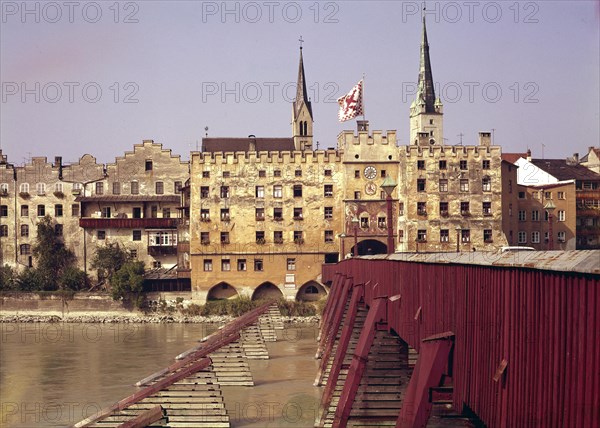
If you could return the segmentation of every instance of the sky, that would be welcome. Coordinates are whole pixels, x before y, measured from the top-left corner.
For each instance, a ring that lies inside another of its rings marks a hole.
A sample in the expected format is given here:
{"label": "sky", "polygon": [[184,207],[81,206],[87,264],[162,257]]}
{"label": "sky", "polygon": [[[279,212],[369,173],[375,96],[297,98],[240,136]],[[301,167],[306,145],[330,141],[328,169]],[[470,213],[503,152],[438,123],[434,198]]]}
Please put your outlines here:
{"label": "sky", "polygon": [[[299,47],[302,36],[305,69],[315,122],[314,137],[321,149],[336,146],[337,136],[342,130],[356,129],[356,120],[338,123],[336,99],[346,93],[365,75],[365,114],[372,130],[398,130],[398,144],[408,144],[410,103],[414,97],[419,68],[422,3],[410,1],[273,1],[247,2],[195,1],[150,1],[42,2],[1,1],[0,40],[0,147],[10,162],[20,165],[32,156],[62,156],[64,162],[74,162],[87,152],[106,164],[148,138],[186,159],[207,133],[212,137],[291,137],[291,112],[298,69]],[[600,144],[600,9],[598,1],[427,1],[426,19],[435,90],[444,105],[444,144],[476,144],[479,131],[490,131],[504,152],[522,152],[530,148],[534,157],[563,158]]]}

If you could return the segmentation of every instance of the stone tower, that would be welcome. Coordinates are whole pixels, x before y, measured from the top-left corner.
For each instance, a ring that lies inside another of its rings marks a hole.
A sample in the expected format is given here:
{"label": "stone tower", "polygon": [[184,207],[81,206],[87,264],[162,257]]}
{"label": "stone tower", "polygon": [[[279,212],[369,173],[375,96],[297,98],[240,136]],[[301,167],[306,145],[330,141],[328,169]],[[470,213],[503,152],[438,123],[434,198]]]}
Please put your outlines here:
{"label": "stone tower", "polygon": [[303,62],[302,45],[300,48],[300,55],[297,85],[296,99],[293,103],[292,128],[295,150],[312,150],[313,142],[313,116],[311,103],[307,94],[306,81]]}
{"label": "stone tower", "polygon": [[435,96],[434,80],[433,81],[426,28],[425,17],[423,17],[422,39],[421,43],[420,62],[420,68],[418,82],[418,87],[416,97],[412,103],[410,109],[410,144],[417,145],[443,145],[443,107],[440,99]]}

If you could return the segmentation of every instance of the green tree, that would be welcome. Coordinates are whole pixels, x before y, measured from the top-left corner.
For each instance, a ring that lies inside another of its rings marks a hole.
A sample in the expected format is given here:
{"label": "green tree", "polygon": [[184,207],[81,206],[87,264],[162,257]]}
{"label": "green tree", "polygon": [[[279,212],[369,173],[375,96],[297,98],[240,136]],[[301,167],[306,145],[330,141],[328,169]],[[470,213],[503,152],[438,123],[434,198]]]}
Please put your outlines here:
{"label": "green tree", "polygon": [[93,259],[91,264],[92,268],[97,269],[99,277],[106,278],[108,282],[108,285],[112,287],[112,281],[115,273],[121,269],[130,259],[130,255],[117,244],[107,244],[106,246],[97,248],[96,254]]}
{"label": "green tree", "polygon": [[10,266],[6,265],[0,267],[0,291],[9,291],[15,288],[16,284],[16,274]]}
{"label": "green tree", "polygon": [[128,300],[133,297],[137,299],[142,291],[144,279],[144,264],[140,261],[127,261],[120,269],[115,272],[111,280],[111,293],[114,300]]}

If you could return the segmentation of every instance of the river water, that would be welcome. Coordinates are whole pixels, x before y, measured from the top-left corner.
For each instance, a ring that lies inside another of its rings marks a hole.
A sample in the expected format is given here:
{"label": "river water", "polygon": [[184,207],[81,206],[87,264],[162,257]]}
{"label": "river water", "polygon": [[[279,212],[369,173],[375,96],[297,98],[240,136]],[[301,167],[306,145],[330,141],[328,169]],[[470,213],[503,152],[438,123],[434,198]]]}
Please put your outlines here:
{"label": "river water", "polygon": [[[69,426],[135,392],[134,383],[148,375],[173,363],[176,355],[196,345],[198,340],[214,331],[218,326],[213,324],[0,324],[0,427],[60,427]],[[232,427],[313,427],[320,391],[312,385],[319,363],[313,358],[316,348],[317,325],[292,325],[278,332],[278,342],[268,344],[270,359],[250,361],[255,387],[222,387]]]}

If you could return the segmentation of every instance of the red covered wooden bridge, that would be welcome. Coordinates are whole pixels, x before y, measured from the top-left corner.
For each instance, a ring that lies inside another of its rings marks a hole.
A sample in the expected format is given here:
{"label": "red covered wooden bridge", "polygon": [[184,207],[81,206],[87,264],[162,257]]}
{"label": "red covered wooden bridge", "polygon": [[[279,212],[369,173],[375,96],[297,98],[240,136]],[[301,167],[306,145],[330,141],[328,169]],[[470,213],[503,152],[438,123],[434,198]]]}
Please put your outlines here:
{"label": "red covered wooden bridge", "polygon": [[482,253],[408,254],[362,257],[323,266],[322,281],[332,286],[322,322],[317,355],[322,362],[315,384],[324,385],[319,425],[332,427],[387,425],[402,427],[448,426],[527,427],[599,427],[600,421],[600,251],[553,251],[549,252],[511,252],[493,255]]}

